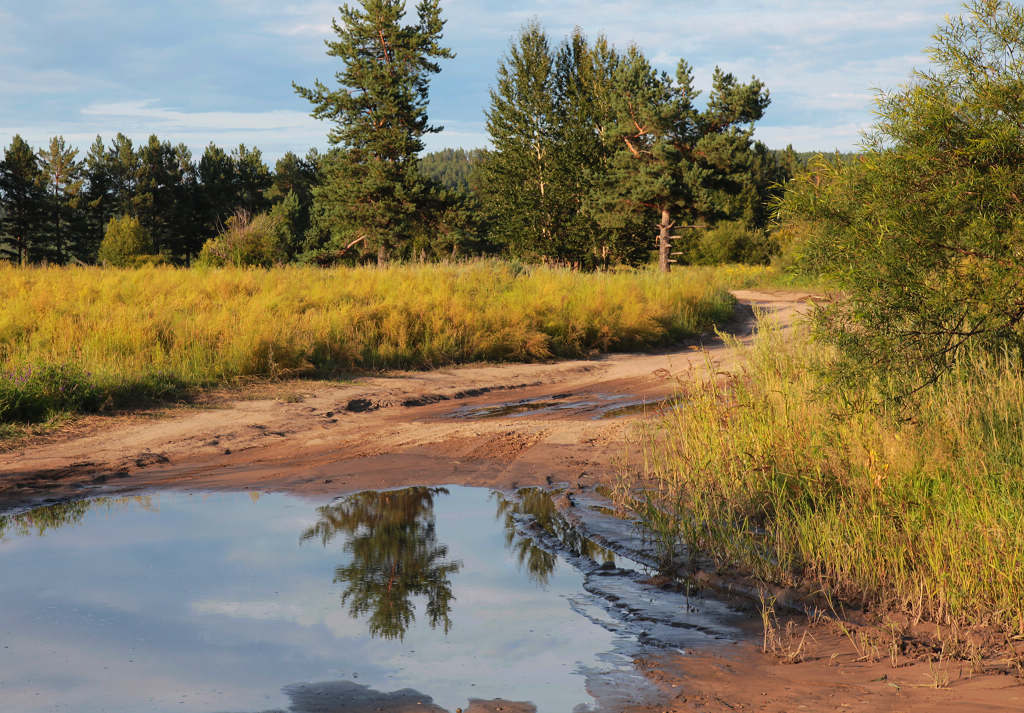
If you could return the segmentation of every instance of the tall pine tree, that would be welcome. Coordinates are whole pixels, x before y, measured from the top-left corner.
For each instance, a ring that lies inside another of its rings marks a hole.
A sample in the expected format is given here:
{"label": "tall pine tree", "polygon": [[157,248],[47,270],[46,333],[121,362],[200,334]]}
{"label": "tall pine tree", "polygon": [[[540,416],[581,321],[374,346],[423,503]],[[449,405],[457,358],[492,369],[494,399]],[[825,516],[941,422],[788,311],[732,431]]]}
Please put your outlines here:
{"label": "tall pine tree", "polygon": [[45,180],[36,154],[20,135],[15,135],[0,164],[0,255],[21,265],[40,259],[44,242],[43,226],[46,219],[46,205]]}
{"label": "tall pine tree", "polygon": [[357,241],[377,250],[378,262],[386,262],[388,255],[412,240],[431,201],[428,187],[421,177],[417,163],[425,135],[442,130],[428,123],[427,107],[430,76],[440,71],[438,61],[455,55],[440,44],[444,24],[438,0],[422,0],[416,5],[417,21],[406,25],[404,0],[361,0],[360,4],[340,7],[340,19],[331,21],[336,39],[327,42],[327,55],[339,58],[343,66],[335,75],[338,87],[332,89],[318,80],[311,88],[293,85],[299,95],[313,103],[312,117],[333,121],[327,140],[338,149],[325,156],[323,183],[314,190],[312,247],[337,251]]}
{"label": "tall pine tree", "polygon": [[83,185],[81,164],[76,158],[79,150],[68,147],[63,137],[59,136],[51,139],[49,147],[38,154],[47,196],[50,230],[48,257],[61,265],[76,253],[83,225],[80,219],[79,204]]}

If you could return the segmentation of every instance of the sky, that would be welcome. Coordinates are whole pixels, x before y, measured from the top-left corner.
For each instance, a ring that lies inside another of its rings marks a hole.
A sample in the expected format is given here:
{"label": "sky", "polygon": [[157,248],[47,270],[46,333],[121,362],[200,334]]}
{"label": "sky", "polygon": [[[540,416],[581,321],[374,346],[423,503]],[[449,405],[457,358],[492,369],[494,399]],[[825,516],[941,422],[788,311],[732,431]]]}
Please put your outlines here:
{"label": "sky", "polygon": [[[197,156],[210,141],[227,148],[243,143],[260,148],[270,163],[289,150],[303,155],[310,147],[325,148],[328,125],[309,117],[310,104],[293,93],[292,81],[309,86],[317,77],[331,84],[339,62],[325,55],[323,40],[329,37],[338,2],[273,0],[47,0],[0,0],[0,145],[7,146],[16,133],[38,148],[59,134],[84,151],[99,133],[108,142],[119,130],[138,142],[152,135],[189,145]],[[497,67],[513,35],[528,21],[538,19],[557,43],[577,25],[591,38],[603,33],[620,48],[635,42],[659,68],[672,72],[681,57],[694,66],[698,88],[708,89],[715,65],[746,81],[753,75],[765,82],[773,100],[755,135],[773,149],[791,144],[798,150],[856,150],[861,132],[872,124],[875,90],[896,88],[927,62],[925,51],[945,16],[962,12],[960,4],[949,0],[855,1],[578,0],[556,1],[442,0],[446,44],[457,53],[432,80],[429,117],[445,131],[427,138],[427,149],[487,147],[485,114]]]}

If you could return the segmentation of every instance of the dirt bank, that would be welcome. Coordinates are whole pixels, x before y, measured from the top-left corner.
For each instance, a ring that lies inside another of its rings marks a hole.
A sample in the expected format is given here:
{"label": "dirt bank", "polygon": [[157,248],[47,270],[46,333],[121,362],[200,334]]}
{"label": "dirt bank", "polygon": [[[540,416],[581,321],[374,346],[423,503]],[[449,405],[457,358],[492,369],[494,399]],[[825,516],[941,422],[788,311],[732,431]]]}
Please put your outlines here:
{"label": "dirt bank", "polygon": [[[677,383],[731,368],[737,355],[720,340],[710,335],[691,344],[657,354],[610,355],[594,359],[542,364],[479,365],[424,372],[395,372],[342,384],[300,381],[282,382],[209,398],[207,408],[188,407],[151,413],[84,419],[67,430],[0,453],[0,512],[69,498],[158,489],[280,491],[337,495],[360,490],[414,485],[453,484],[508,488],[566,483],[572,490],[587,491],[612,477],[618,462],[629,455],[626,439],[634,422],[671,397]],[[807,663],[782,666],[753,644],[647,662],[649,676],[677,694],[673,710],[823,710],[922,711],[945,707],[967,711],[1007,710],[1012,695],[1024,700],[1012,679],[974,679],[977,683],[936,690],[923,687],[928,682],[917,669],[893,672],[833,656],[845,643],[820,636],[808,646]],[[767,309],[785,329],[813,296],[804,292],[736,292],[743,305],[732,328],[740,339],[750,339],[750,307]]]}

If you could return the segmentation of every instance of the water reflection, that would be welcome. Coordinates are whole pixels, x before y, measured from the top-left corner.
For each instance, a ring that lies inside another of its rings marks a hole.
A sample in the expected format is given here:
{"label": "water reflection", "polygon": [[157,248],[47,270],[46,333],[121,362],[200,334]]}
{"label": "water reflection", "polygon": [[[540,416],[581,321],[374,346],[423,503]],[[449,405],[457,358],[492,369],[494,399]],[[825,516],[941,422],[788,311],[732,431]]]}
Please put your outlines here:
{"label": "water reflection", "polygon": [[132,497],[113,497],[68,501],[40,507],[21,513],[0,515],[0,540],[10,536],[28,537],[33,535],[42,536],[48,531],[80,524],[87,513],[95,508],[105,507],[108,511],[116,507],[132,504],[146,510],[152,509],[151,497],[145,496],[134,496]]}
{"label": "water reflection", "polygon": [[615,561],[614,553],[601,547],[583,535],[576,526],[559,511],[552,493],[536,488],[523,488],[511,496],[497,492],[493,493],[497,504],[496,518],[503,521],[506,546],[516,557],[520,568],[525,568],[530,578],[540,586],[546,586],[559,558],[554,553],[538,545],[535,539],[521,530],[524,521],[554,540],[560,549],[574,556],[580,556],[614,565]]}
{"label": "water reflection", "polygon": [[318,509],[319,521],[302,535],[301,542],[318,538],[325,547],[340,533],[347,537],[342,549],[352,557],[350,563],[336,567],[334,582],[345,585],[341,600],[353,618],[367,617],[370,636],[388,639],[402,639],[415,618],[414,597],[426,597],[426,613],[432,628],[442,628],[446,635],[451,627],[451,607],[454,600],[451,577],[462,568],[461,562],[448,560],[448,547],[436,540],[434,508],[434,496],[448,493],[447,489],[421,487],[389,492],[365,492],[350,496]]}

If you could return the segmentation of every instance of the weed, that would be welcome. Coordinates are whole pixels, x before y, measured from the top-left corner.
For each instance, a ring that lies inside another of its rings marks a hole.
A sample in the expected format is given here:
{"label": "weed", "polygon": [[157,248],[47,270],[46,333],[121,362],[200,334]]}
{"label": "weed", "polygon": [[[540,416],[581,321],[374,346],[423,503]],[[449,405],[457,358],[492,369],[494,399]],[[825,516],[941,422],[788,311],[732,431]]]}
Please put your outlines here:
{"label": "weed", "polygon": [[[958,365],[919,399],[913,420],[894,410],[853,408],[850,396],[822,379],[833,354],[798,328],[784,336],[762,320],[758,338],[734,373],[689,389],[687,397],[643,433],[644,465],[636,474],[624,470],[615,493],[622,507],[632,507],[648,528],[665,530],[655,538],[710,555],[719,567],[745,573],[758,581],[821,592],[826,598],[876,612],[902,612],[910,622],[931,621],[955,631],[957,626],[984,624],[1012,635],[1024,635],[1024,450],[1024,369],[1016,355],[995,358],[978,355]],[[861,658],[898,660],[898,631],[858,634],[848,628],[844,632]]]}

